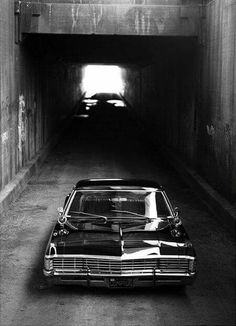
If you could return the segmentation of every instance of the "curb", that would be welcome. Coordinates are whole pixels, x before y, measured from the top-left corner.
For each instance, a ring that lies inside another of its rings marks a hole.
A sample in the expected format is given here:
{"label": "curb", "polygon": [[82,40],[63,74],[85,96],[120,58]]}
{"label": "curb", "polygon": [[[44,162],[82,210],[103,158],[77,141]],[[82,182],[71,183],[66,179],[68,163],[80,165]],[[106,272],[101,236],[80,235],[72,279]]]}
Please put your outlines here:
{"label": "curb", "polygon": [[171,164],[172,166],[177,172],[184,179],[185,183],[189,185],[196,195],[198,197],[202,200],[209,210],[219,220],[225,224],[226,223],[225,227],[232,232],[235,231],[236,221],[236,208],[232,205],[214,189],[194,170],[189,167],[181,160],[167,148],[161,146],[161,151],[168,157],[170,158]]}
{"label": "curb", "polygon": [[67,130],[70,120],[63,123],[66,125],[60,131],[60,133],[56,133],[49,142],[44,145],[43,150],[42,148],[33,160],[32,160],[16,174],[12,181],[7,184],[0,193],[0,214],[2,214],[6,211],[10,204],[16,200],[24,190],[32,176],[38,173],[41,166],[48,155],[50,151],[57,143],[59,138],[66,128]]}

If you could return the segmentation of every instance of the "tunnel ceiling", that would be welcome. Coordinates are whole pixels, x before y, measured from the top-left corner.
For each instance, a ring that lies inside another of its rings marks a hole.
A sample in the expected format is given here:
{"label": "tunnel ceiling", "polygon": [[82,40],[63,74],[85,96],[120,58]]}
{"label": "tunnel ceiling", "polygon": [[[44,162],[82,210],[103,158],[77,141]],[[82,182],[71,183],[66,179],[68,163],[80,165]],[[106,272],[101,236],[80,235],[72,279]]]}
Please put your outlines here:
{"label": "tunnel ceiling", "polygon": [[196,51],[197,41],[197,37],[169,37],[147,36],[130,36],[78,35],[58,35],[32,34],[26,36],[22,45],[30,51],[35,56],[49,60],[63,61],[73,63],[97,63],[127,64],[148,65],[160,60],[165,56],[174,56],[189,53]]}

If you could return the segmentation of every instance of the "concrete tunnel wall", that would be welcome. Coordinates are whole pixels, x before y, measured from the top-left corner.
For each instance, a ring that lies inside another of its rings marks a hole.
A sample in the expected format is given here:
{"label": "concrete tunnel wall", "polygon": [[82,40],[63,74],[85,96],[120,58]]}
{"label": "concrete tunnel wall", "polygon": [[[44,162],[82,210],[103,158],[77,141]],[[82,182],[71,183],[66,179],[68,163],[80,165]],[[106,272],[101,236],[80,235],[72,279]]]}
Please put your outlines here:
{"label": "concrete tunnel wall", "polygon": [[198,43],[196,48],[175,55],[163,57],[161,62],[140,68],[134,66],[124,71],[126,78],[126,89],[125,96],[132,106],[137,109],[136,115],[140,122],[145,125],[154,141],[161,142],[178,155],[179,158],[193,168],[208,181],[211,186],[234,204],[236,200],[236,84],[236,8],[235,1],[231,0],[224,1],[216,0],[210,2],[206,8],[206,13],[204,37],[202,43]]}
{"label": "concrete tunnel wall", "polygon": [[194,164],[196,158],[195,157],[194,149],[196,141],[196,103],[195,99],[196,93],[196,53],[194,48],[191,52],[170,54],[165,54],[158,63],[152,64],[140,69],[140,71],[135,73],[128,68],[127,78],[132,80],[127,88],[126,96],[129,98],[129,94],[132,93],[132,85],[136,85],[134,93],[140,96],[130,100],[137,102],[134,106],[137,110],[137,116],[140,121],[158,141],[160,143],[164,144],[177,151],[189,163]]}
{"label": "concrete tunnel wall", "polygon": [[21,169],[25,167],[32,160],[42,151],[46,148],[52,138],[65,123],[67,118],[71,116],[76,100],[81,94],[80,86],[81,76],[81,65],[69,65],[58,61],[46,54],[45,57],[39,56],[27,47],[27,43],[15,44],[14,7],[14,1],[3,0],[0,4],[0,11],[6,14],[1,16],[1,68],[0,73],[1,81],[0,104],[1,102],[0,119],[0,133],[1,137],[0,156],[0,190],[10,183]]}
{"label": "concrete tunnel wall", "polygon": [[203,43],[200,65],[201,72],[200,89],[201,99],[199,114],[199,129],[198,149],[199,169],[210,184],[234,203],[236,202],[236,2],[233,0],[220,1],[216,0],[207,5],[206,18],[206,28],[204,44]]}

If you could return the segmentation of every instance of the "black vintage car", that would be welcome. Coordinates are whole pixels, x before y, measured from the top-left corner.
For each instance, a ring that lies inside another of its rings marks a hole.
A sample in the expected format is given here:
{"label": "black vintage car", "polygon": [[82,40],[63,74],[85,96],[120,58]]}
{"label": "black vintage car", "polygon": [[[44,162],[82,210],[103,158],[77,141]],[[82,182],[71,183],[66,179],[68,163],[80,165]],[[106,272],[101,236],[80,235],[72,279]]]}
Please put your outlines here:
{"label": "black vintage car", "polygon": [[50,283],[63,284],[69,283],[87,286],[124,287],[154,287],[161,284],[184,285],[192,283],[196,275],[196,257],[195,252],[176,210],[173,209],[163,188],[156,183],[151,181],[123,179],[90,179],[79,181],[74,187],[72,191],[66,198],[64,206],[58,209],[59,216],[51,235],[46,249],[44,261],[44,274]]}

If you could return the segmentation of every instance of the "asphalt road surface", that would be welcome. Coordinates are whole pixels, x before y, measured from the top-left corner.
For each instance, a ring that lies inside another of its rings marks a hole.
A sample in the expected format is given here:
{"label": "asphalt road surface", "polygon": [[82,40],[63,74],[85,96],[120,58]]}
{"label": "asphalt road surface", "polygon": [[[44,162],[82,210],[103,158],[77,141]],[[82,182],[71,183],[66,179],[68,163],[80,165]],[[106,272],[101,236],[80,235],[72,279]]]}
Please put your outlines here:
{"label": "asphalt road surface", "polygon": [[[131,326],[145,325],[160,326],[224,326],[235,325],[235,244],[233,235],[224,228],[224,221],[209,213],[204,205],[182,181],[175,172],[153,147],[144,134],[139,133],[134,123],[120,117],[113,120],[104,116],[99,121],[86,119],[75,119],[71,127],[46,160],[38,176],[33,178],[19,199],[14,203],[1,219],[1,278],[0,325],[45,326],[61,325],[66,326],[100,325]],[[62,206],[65,197],[77,180],[91,177],[133,177],[149,179],[157,181],[165,187],[173,205],[180,208],[184,224],[195,246],[198,257],[198,276],[194,284],[181,291],[173,287],[161,287],[154,289],[131,289],[127,290],[89,289],[73,286],[64,286],[46,287],[42,273],[43,256],[49,233],[57,217],[56,208]]]}

